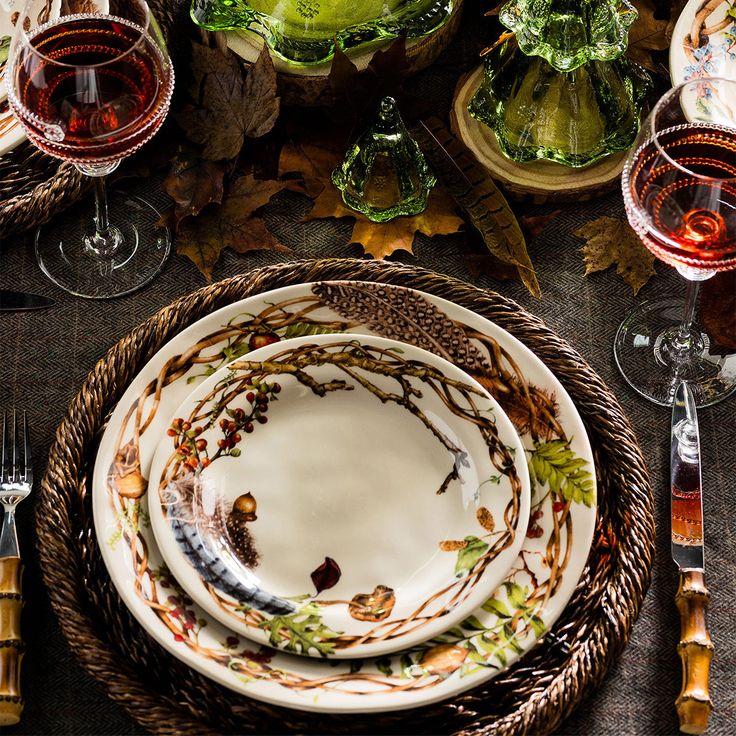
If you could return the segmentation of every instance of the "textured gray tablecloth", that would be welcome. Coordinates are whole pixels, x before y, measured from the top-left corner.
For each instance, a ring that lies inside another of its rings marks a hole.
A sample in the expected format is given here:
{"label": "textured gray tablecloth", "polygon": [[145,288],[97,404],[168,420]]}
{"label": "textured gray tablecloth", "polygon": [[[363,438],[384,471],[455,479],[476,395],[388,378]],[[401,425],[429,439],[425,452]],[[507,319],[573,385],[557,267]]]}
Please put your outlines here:
{"label": "textured gray tablecloth", "polygon": [[[669,553],[669,503],[668,492],[669,411],[643,401],[627,386],[614,365],[611,345],[618,324],[636,300],[613,270],[585,278],[579,240],[572,234],[581,224],[600,215],[624,217],[619,195],[614,193],[592,202],[562,206],[562,212],[530,246],[530,254],[537,268],[543,292],[542,300],[532,299],[519,284],[480,277],[478,287],[498,290],[545,320],[577,349],[612,388],[634,425],[652,476],[656,504],[657,552],[652,585],[628,646],[600,689],[591,695],[562,726],[558,733],[659,736],[678,732],[673,702],[680,688],[680,664],[676,649],[680,629],[674,603],[676,575]],[[134,295],[109,302],[91,303],[61,293],[39,272],[29,240],[0,243],[0,288],[21,288],[47,294],[58,301],[54,309],[37,313],[0,314],[0,408],[15,405],[27,408],[31,424],[37,478],[42,474],[50,442],[67,405],[96,361],[123,335],[172,300],[205,284],[202,277],[186,259],[174,256],[151,286]],[[23,628],[28,645],[22,678],[27,705],[21,724],[6,732],[18,734],[144,734],[80,668],[60,632],[40,580],[30,501],[20,506],[19,519],[22,552],[26,562]],[[712,695],[716,708],[709,733],[725,735],[736,732],[736,620],[733,597],[736,592],[736,513],[733,499],[736,488],[736,396],[721,405],[701,412],[705,473],[705,499],[708,583],[713,596],[709,612],[715,655],[712,670]],[[266,208],[266,218],[279,239],[293,249],[293,258],[358,255],[359,250],[348,244],[350,226],[344,221],[298,222],[307,209],[307,200],[285,192]],[[402,255],[398,259],[472,282],[461,251],[462,236],[439,237],[432,240],[419,236],[414,256]],[[418,88],[448,104],[460,57],[470,58],[462,45],[451,60],[447,57],[418,81]],[[285,259],[281,254],[264,253],[243,257],[226,254],[214,271],[217,279]],[[683,293],[679,278],[659,263],[658,274],[641,292],[638,299]],[[545,212],[552,208],[514,205],[518,214]]]}

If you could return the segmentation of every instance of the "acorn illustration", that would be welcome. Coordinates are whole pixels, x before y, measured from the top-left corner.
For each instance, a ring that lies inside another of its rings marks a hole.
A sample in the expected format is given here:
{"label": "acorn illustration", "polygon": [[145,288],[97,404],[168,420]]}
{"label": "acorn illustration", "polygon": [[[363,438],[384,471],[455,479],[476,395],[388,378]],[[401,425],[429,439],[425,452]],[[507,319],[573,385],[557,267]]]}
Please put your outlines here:
{"label": "acorn illustration", "polygon": [[241,562],[248,567],[255,567],[258,563],[259,555],[247,525],[257,519],[256,511],[257,507],[256,501],[252,494],[248,492],[239,496],[235,501],[231,510],[226,517],[226,529],[233,551]]}
{"label": "acorn illustration", "polygon": [[444,676],[447,676],[455,671],[463,664],[469,653],[468,649],[463,648],[452,644],[447,643],[437,645],[427,650],[421,657],[418,663],[428,674]]}
{"label": "acorn illustration", "polygon": [[394,591],[389,587],[382,585],[378,585],[371,594],[359,594],[355,595],[348,605],[348,611],[350,616],[357,620],[375,622],[381,621],[388,617],[392,611],[396,601]]}

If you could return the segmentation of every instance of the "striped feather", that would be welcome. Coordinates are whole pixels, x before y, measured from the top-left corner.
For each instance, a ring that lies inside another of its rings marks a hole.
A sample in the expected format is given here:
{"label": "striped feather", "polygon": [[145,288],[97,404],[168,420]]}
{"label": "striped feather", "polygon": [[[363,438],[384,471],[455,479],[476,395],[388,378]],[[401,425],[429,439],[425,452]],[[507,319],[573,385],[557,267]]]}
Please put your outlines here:
{"label": "striped feather", "polygon": [[320,282],[312,285],[312,290],[324,303],[343,318],[362,323],[380,336],[405,342],[429,351],[444,358],[466,371],[481,373],[488,369],[488,363],[482,354],[468,338],[464,330],[439,309],[415,291],[401,287],[361,282]]}

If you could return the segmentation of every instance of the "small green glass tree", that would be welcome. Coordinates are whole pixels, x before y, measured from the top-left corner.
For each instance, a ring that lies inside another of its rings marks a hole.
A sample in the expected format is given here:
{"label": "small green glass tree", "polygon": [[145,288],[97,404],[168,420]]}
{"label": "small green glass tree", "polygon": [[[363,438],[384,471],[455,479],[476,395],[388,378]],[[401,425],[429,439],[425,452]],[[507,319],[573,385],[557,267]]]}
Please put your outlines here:
{"label": "small green glass tree", "polygon": [[437,181],[416,141],[410,135],[403,121],[393,98],[387,97],[382,100],[376,119],[348,151],[342,163],[332,174],[332,182],[342,193],[342,199],[346,205],[376,222],[385,222],[401,215],[417,215],[426,209],[429,193]]}
{"label": "small green glass tree", "polygon": [[623,57],[628,44],[628,30],[638,14],[627,0],[511,0],[500,10],[500,21],[516,35],[492,49],[486,57],[484,79],[468,107],[471,115],[494,130],[501,149],[509,157],[518,161],[549,159],[574,167],[585,166],[610,153],[625,150],[632,144],[638,130],[642,103],[652,83],[646,72]]}

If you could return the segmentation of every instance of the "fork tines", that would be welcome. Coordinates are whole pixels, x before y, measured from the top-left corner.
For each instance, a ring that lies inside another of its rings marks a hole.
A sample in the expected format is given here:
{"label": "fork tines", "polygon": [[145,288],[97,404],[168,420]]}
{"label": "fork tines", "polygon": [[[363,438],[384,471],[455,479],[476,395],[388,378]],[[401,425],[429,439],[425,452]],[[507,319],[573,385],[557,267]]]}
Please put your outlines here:
{"label": "fork tines", "polygon": [[[30,476],[32,472],[32,461],[26,410],[22,411],[22,458],[20,447],[17,409],[13,409],[11,415],[11,422],[8,421],[8,412],[3,412],[2,433],[2,462],[0,468],[0,482],[5,483],[30,482]],[[10,431],[8,431],[8,424],[11,424]]]}

